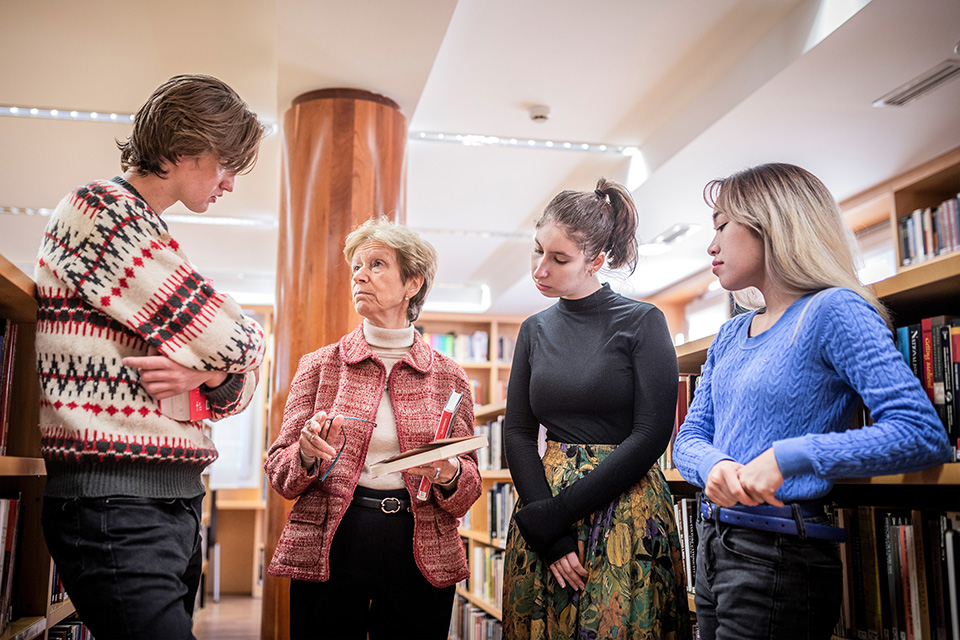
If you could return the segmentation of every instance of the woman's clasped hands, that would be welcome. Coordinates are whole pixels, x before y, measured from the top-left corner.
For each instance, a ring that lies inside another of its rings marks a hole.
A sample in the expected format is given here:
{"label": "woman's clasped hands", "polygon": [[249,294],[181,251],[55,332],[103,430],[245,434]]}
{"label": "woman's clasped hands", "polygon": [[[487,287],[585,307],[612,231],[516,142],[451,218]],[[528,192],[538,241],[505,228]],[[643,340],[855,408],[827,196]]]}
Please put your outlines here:
{"label": "woman's clasped hands", "polygon": [[784,481],[782,474],[773,449],[769,448],[745,465],[727,459],[716,463],[710,471],[706,480],[704,490],[708,498],[717,505],[723,507],[730,507],[738,504],[752,506],[763,504],[783,506],[783,502],[776,498],[775,494]]}

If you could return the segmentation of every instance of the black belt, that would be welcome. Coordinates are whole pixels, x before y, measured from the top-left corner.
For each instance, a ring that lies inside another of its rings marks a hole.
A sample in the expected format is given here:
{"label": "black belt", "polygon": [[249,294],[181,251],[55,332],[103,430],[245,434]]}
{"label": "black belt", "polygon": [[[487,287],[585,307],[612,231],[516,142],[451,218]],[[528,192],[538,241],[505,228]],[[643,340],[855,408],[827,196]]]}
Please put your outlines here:
{"label": "black belt", "polygon": [[795,511],[792,506],[778,507],[769,505],[749,506],[720,507],[702,498],[700,505],[700,513],[703,518],[764,531],[794,535],[807,538],[836,542],[846,542],[848,532],[838,527],[804,522],[802,518],[823,515],[822,505],[796,505],[800,518],[794,517]]}
{"label": "black belt", "polygon": [[354,496],[352,500],[352,504],[362,507],[374,509],[378,509],[386,514],[393,514],[411,511],[411,505],[410,500],[393,497],[388,497],[380,499],[362,496]]}

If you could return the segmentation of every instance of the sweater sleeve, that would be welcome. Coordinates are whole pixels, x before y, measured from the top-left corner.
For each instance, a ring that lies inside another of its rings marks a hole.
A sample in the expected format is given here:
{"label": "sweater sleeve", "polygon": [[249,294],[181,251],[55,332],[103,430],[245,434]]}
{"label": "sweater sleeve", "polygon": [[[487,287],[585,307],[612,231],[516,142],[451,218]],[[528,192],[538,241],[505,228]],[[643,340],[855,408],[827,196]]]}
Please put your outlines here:
{"label": "sweater sleeve", "polygon": [[276,441],[268,449],[264,467],[267,479],[273,489],[285,499],[292,500],[300,496],[319,476],[320,460],[308,472],[301,463],[299,451],[300,432],[307,420],[316,414],[316,409],[314,401],[320,381],[320,372],[314,361],[317,352],[302,357],[290,386],[283,417],[280,433]]}
{"label": "sweater sleeve", "polygon": [[673,460],[683,478],[696,486],[704,487],[706,478],[713,467],[719,461],[732,458],[714,446],[715,429],[713,395],[713,372],[718,351],[731,330],[732,322],[728,322],[722,328],[708,349],[706,362],[698,383],[694,397],[684,422],[679,428],[674,444],[672,454]]}
{"label": "sweater sleeve", "polygon": [[193,370],[246,373],[259,368],[265,349],[262,328],[251,318],[247,317],[233,299],[216,291],[210,283],[194,269],[157,216],[130,194],[113,192],[111,183],[95,183],[76,191],[62,202],[46,231],[39,262],[100,312],[119,322],[170,359]]}
{"label": "sweater sleeve", "polygon": [[530,386],[531,368],[529,359],[534,319],[528,319],[521,326],[515,346],[508,387],[508,396],[504,422],[504,446],[513,481],[521,501],[526,504],[552,497],[552,492],[546,480],[538,449],[539,423],[530,405]]}
{"label": "sweater sleeve", "polygon": [[825,478],[858,477],[909,472],[946,462],[950,455],[949,443],[940,420],[920,384],[899,353],[883,320],[869,304],[853,292],[841,289],[833,296],[823,315],[820,353],[829,366],[833,368],[844,382],[860,395],[870,412],[874,424],[864,428],[800,436],[775,442],[774,449],[784,477],[812,473]]}
{"label": "sweater sleeve", "polygon": [[527,526],[528,520],[519,514],[530,505],[539,504],[530,513],[548,506],[562,509],[562,504],[552,502],[552,492],[546,479],[538,448],[540,424],[530,405],[530,386],[531,370],[530,361],[531,343],[536,317],[525,321],[521,326],[515,348],[508,386],[508,396],[504,424],[504,446],[513,481],[520,498],[520,508],[517,512],[515,522],[528,545],[546,556],[547,562],[552,562],[577,549],[577,543],[571,532],[561,532],[551,538],[540,540],[536,531]]}

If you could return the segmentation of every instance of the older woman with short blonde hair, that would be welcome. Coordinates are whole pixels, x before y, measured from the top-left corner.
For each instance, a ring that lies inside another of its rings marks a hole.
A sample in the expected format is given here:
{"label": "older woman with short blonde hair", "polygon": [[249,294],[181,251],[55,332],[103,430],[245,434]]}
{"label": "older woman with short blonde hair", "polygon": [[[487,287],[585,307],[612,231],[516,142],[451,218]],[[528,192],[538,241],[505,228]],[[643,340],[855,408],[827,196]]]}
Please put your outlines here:
{"label": "older woman with short blonde hair", "polygon": [[[451,390],[465,395],[450,426],[450,437],[472,435],[474,422],[468,380],[459,365],[429,348],[413,327],[436,275],[436,251],[409,228],[383,220],[369,220],[346,237],[344,255],[351,269],[351,297],[362,324],[335,343],[302,357],[290,389],[279,439],[270,447],[265,467],[271,486],[286,499],[296,500],[269,567],[270,574],[290,578],[290,638],[447,638],[455,585],[470,574],[458,528],[458,522],[480,495],[480,479],[474,452],[376,478],[369,472],[372,463],[430,441]],[[425,502],[415,499],[423,476],[433,485]]]}

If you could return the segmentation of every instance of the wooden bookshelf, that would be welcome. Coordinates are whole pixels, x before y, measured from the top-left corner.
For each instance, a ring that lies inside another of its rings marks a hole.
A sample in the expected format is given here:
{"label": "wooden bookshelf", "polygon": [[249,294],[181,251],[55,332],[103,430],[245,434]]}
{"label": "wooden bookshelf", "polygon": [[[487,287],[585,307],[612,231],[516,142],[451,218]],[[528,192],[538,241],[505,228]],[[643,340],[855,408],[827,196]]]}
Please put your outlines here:
{"label": "wooden bookshelf", "polygon": [[35,286],[32,280],[4,257],[0,255],[0,319],[13,321],[17,328],[11,395],[14,401],[10,409],[6,456],[0,456],[0,489],[21,494],[20,515],[22,526],[16,556],[17,567],[13,592],[14,619],[1,636],[0,640],[28,640],[44,637],[48,628],[60,620],[72,606],[69,602],[50,605],[52,563],[44,542],[40,524],[40,509],[45,466],[40,454],[39,411],[39,381],[36,370],[34,347],[38,306],[35,297]]}
{"label": "wooden bookshelf", "polygon": [[479,597],[462,587],[458,586],[456,590],[457,594],[462,596],[475,606],[483,610],[498,620],[502,620],[502,610],[482,598]]}
{"label": "wooden bookshelf", "polygon": [[488,352],[485,359],[478,361],[454,358],[466,372],[468,378],[479,382],[479,392],[474,399],[474,403],[488,412],[496,412],[498,408],[505,400],[505,390],[511,364],[511,358],[502,359],[498,357],[497,344],[502,335],[508,338],[511,344],[515,344],[520,325],[524,318],[519,316],[500,316],[476,314],[428,313],[422,314],[415,324],[427,334],[440,334],[471,335],[477,331],[487,332],[488,342]]}
{"label": "wooden bookshelf", "polygon": [[[487,331],[489,352],[483,362],[457,362],[463,367],[469,378],[479,380],[479,393],[475,400],[474,416],[477,424],[484,424],[504,414],[506,406],[505,391],[512,362],[497,357],[497,344],[501,335],[506,335],[514,345],[520,325],[525,318],[516,316],[500,316],[424,313],[415,324],[427,333],[436,334],[442,333],[471,334],[476,331]],[[487,525],[487,492],[498,482],[511,482],[510,470],[481,470],[482,488],[481,496],[470,510],[470,528],[460,528],[459,532],[465,544],[468,562],[471,566],[471,575],[465,586],[457,586],[457,593],[473,604],[498,620],[502,620],[502,610],[472,592],[474,576],[479,575],[474,563],[474,549],[481,548],[505,549],[505,539],[491,538]],[[503,389],[502,398],[498,390]]]}

